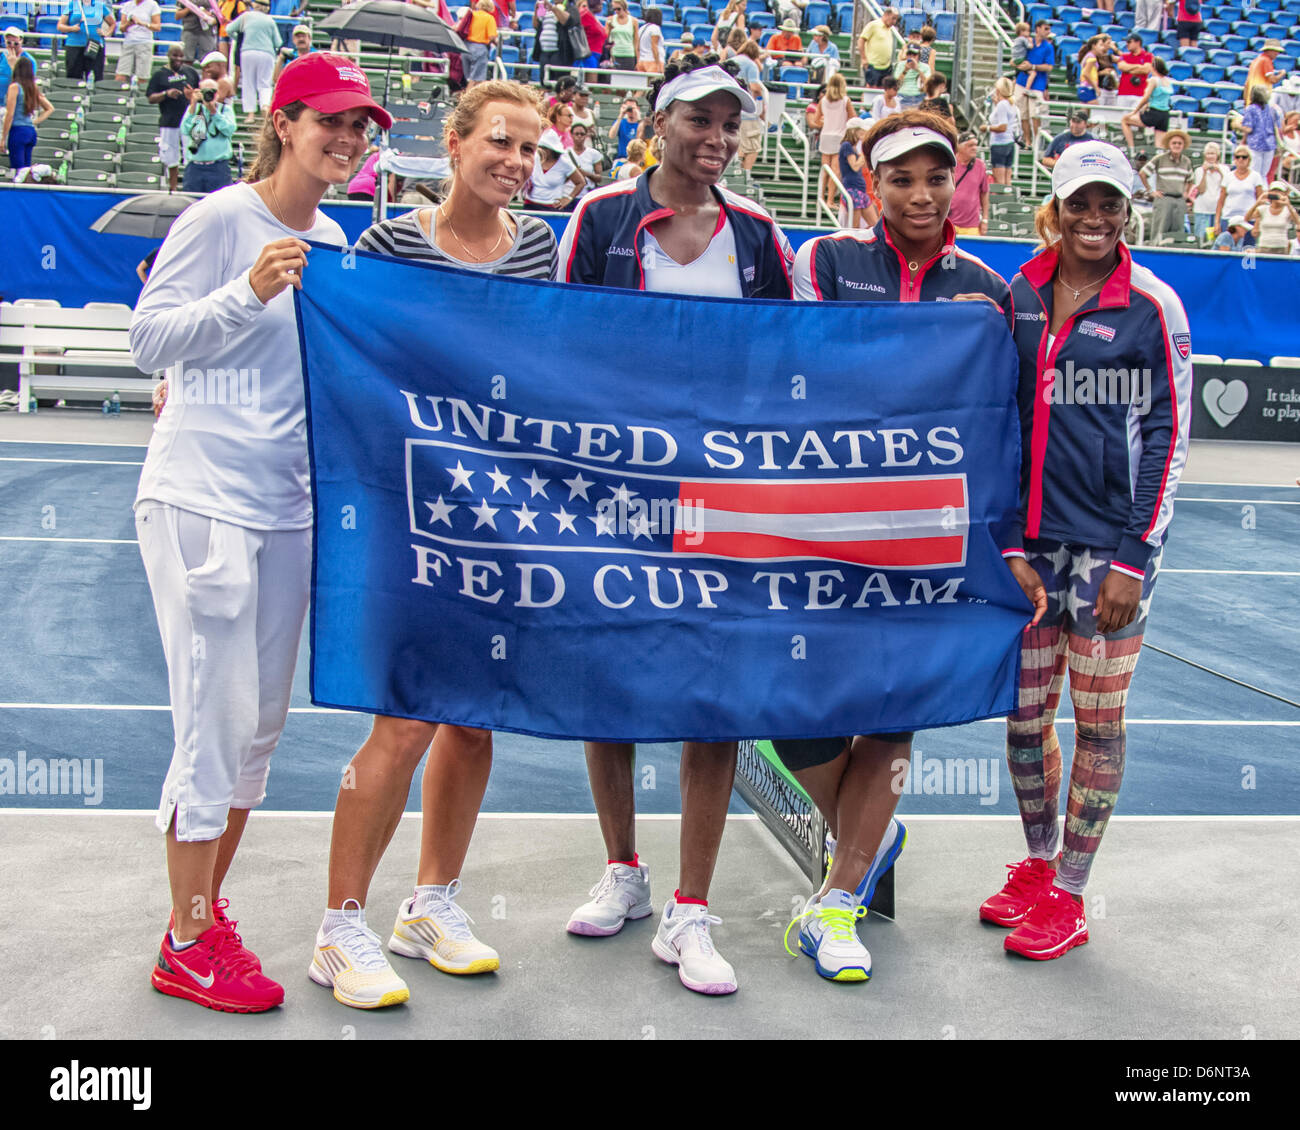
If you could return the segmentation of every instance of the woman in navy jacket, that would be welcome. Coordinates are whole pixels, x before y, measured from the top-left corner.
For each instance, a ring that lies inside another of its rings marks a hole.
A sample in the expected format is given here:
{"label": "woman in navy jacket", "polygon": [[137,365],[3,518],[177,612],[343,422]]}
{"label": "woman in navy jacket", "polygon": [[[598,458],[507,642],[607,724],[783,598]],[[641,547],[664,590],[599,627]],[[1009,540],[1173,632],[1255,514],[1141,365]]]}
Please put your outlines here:
{"label": "woman in navy jacket", "polygon": [[[1122,237],[1129,214],[1133,170],[1118,148],[1096,141],[1070,147],[1053,169],[1052,197],[1035,218],[1045,248],[1013,279],[1014,335],[1021,366],[1023,554],[1046,586],[1049,614],[1024,632],[1018,711],[1008,719],[1007,756],[1029,850],[1028,858],[1010,866],[1008,883],[980,907],[980,918],[1012,929],[1004,948],[1037,960],[1055,958],[1089,939],[1081,895],[1120,787],[1125,763],[1124,708],[1139,653],[1163,543],[1187,453],[1192,373],[1187,317],[1176,292],[1132,259]],[[1061,753],[1053,722],[1067,668],[1076,722],[1063,853],[1057,857]]]}

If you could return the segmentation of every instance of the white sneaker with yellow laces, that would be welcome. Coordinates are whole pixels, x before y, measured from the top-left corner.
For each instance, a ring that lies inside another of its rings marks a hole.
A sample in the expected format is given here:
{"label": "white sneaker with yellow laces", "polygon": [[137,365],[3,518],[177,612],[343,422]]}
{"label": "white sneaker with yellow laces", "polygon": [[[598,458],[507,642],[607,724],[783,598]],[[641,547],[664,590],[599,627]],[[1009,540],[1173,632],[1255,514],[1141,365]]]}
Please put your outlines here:
{"label": "white sneaker with yellow laces", "polygon": [[458,878],[445,887],[425,888],[400,905],[389,947],[391,951],[403,956],[425,960],[441,971],[453,974],[473,974],[497,971],[501,965],[497,951],[478,940],[470,930],[471,918],[454,900],[462,887]]}

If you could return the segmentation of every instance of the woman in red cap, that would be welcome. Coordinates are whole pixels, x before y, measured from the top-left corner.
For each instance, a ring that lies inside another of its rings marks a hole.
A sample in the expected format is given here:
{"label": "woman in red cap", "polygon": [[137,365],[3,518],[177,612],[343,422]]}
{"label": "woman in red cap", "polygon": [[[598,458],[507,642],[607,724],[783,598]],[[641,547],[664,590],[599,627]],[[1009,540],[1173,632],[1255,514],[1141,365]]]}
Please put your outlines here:
{"label": "woman in red cap", "polygon": [[145,371],[174,367],[170,393],[151,438],[135,505],[137,530],[167,659],[175,741],[155,824],[165,837],[173,913],[151,976],[156,989],[218,1010],[255,1013],[281,1004],[284,994],[240,939],[220,891],[251,810],[263,800],[269,762],[285,720],[308,595],[311,517],[303,388],[291,289],[300,286],[310,240],[344,246],[344,233],[318,206],[328,186],[346,182],[367,147],[367,120],[390,126],[390,116],[372,100],[365,76],[349,58],[314,53],[287,66],[279,78],[249,181],[215,192],[188,209],[173,226],[138,302],[130,331],[133,357]]}

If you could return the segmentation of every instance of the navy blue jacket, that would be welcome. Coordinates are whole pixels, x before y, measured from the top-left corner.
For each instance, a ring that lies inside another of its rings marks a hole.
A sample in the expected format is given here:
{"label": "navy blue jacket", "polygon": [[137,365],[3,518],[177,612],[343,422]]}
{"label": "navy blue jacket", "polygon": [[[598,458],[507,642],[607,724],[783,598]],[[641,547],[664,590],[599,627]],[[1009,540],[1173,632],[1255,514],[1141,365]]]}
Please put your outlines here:
{"label": "navy blue jacket", "polygon": [[1161,546],[1172,512],[1178,481],[1186,462],[1191,411],[1192,374],[1190,334],[1186,314],[1176,293],[1146,268],[1133,262],[1125,245],[1119,244],[1120,263],[1101,290],[1063,324],[1050,347],[1048,341],[1057,253],[1048,249],[1024,265],[1011,284],[1015,310],[1014,337],[1020,359],[1019,397],[1022,432],[1022,505],[1025,538],[1077,543],[1114,552],[1112,568],[1141,579],[1153,554]]}
{"label": "navy blue jacket", "polygon": [[[560,241],[558,281],[639,290],[645,290],[643,263],[645,233],[648,225],[675,213],[652,200],[648,186],[655,173],[654,168],[634,178],[606,185],[581,198]],[[770,215],[759,205],[745,197],[714,186],[713,193],[733,229],[742,296],[749,298],[790,298],[793,252],[787,239]]]}

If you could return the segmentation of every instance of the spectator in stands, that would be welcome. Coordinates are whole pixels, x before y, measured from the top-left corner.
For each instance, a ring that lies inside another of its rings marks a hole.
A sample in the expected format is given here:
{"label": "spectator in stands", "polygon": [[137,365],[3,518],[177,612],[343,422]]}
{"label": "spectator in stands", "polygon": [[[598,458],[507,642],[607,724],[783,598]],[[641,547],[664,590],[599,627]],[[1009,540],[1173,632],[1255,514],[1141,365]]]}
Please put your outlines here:
{"label": "spectator in stands", "polygon": [[1292,111],[1285,114],[1279,137],[1280,159],[1278,169],[1279,175],[1294,180],[1292,173],[1300,162],[1300,111]]}
{"label": "spectator in stands", "polygon": [[838,153],[838,176],[849,197],[844,203],[845,213],[845,226],[850,229],[862,227],[873,227],[878,221],[878,213],[869,194],[865,170],[866,160],[860,149],[868,124],[858,117],[851,117],[846,125]]}
{"label": "spectator in stands", "polygon": [[737,80],[750,91],[757,108],[752,112],[742,107],[738,151],[742,166],[747,173],[751,171],[759,154],[766,126],[768,91],[762,83],[759,65],[760,51],[755,41],[746,38],[734,60]]}
{"label": "spectator in stands", "polygon": [[682,33],[680,45],[671,52],[668,59],[669,62],[675,62],[687,54],[693,54],[695,50],[694,34],[687,30]]}
{"label": "spectator in stands", "polygon": [[573,114],[574,125],[581,124],[587,127],[589,131],[594,130],[599,115],[600,107],[599,102],[592,103],[590,97],[590,91],[588,87],[580,84],[574,90],[572,100],[570,104]]}
{"label": "spectator in stands", "polygon": [[232,154],[231,139],[236,129],[236,119],[233,109],[225,102],[218,99],[218,83],[214,80],[204,78],[192,93],[190,104],[180,122],[181,144],[189,153],[183,176],[183,187],[186,192],[206,193],[225,187],[231,183],[230,159]]}
{"label": "spectator in stands", "polygon": [[1083,43],[1078,54],[1077,100],[1081,103],[1088,104],[1097,100],[1099,89],[1099,65],[1097,55],[1101,37],[1093,36]]}
{"label": "spectator in stands", "polygon": [[899,82],[899,100],[903,109],[914,109],[919,107],[925,96],[924,85],[930,76],[929,70],[919,60],[919,45],[909,42],[895,69],[895,76]]}
{"label": "spectator in stands", "polygon": [[1256,84],[1265,83],[1271,89],[1286,77],[1284,72],[1274,68],[1274,62],[1283,49],[1282,43],[1274,38],[1265,41],[1258,56],[1251,63],[1244,88],[1243,97],[1247,105],[1251,104],[1252,90]]}
{"label": "spectator in stands", "polygon": [[664,37],[662,31],[662,12],[657,7],[643,8],[641,25],[637,32],[638,55],[636,67],[638,72],[658,74],[663,72],[665,63]]}
{"label": "spectator in stands", "polygon": [[546,110],[546,119],[551,130],[555,132],[561,142],[566,149],[572,146],[571,128],[573,124],[573,111],[571,105],[565,101],[556,101]]}
{"label": "spectator in stands", "polygon": [[[1175,0],[1176,12],[1176,27],[1180,47],[1194,47],[1202,29],[1202,20],[1200,0]],[[1195,4],[1195,11],[1191,10],[1189,4]]]}
{"label": "spectator in stands", "polygon": [[[818,148],[822,167],[831,167],[837,161],[846,124],[850,118],[856,116],[856,109],[847,92],[847,85],[843,75],[837,72],[827,80],[825,92],[817,103],[818,112],[815,118],[815,126],[820,130]],[[828,206],[833,206],[836,194],[835,186],[829,177],[823,177],[823,195]]]}
{"label": "spectator in stands", "polygon": [[782,23],[780,30],[768,41],[767,48],[773,55],[777,74],[787,66],[792,65],[795,61],[793,55],[802,51],[803,47],[802,40],[798,33],[798,25],[792,20],[787,20]]}
{"label": "spectator in stands", "polygon": [[535,9],[534,20],[535,34],[532,55],[532,61],[542,66],[542,82],[550,81],[548,67],[571,67],[575,62],[573,46],[567,30],[572,22],[580,22],[575,0],[539,0]]}
{"label": "spectator in stands", "polygon": [[[228,60],[236,80],[238,76],[238,48],[232,49],[232,41],[228,34],[228,25],[246,11],[249,5],[243,0],[218,0],[218,6],[221,16],[218,32],[218,48]],[[347,41],[355,44],[359,41]],[[352,47],[353,52],[358,48]]]}
{"label": "spectator in stands", "polygon": [[931,75],[925,82],[925,98],[920,105],[920,109],[930,112],[955,120],[947,90],[947,80],[944,75],[936,73]]}
{"label": "spectator in stands", "polygon": [[119,29],[122,33],[123,41],[117,63],[116,81],[125,82],[133,79],[145,83],[151,76],[153,67],[154,33],[161,30],[161,10],[156,0],[126,0],[118,7]]}
{"label": "spectator in stands", "polygon": [[938,34],[931,23],[927,23],[909,38],[920,42],[920,62],[930,69],[932,74],[937,71],[937,51],[934,45]]}
{"label": "spectator in stands", "polygon": [[871,108],[871,114],[873,121],[879,121],[893,114],[900,112],[903,108],[898,96],[899,88],[899,80],[889,73],[879,82],[883,92],[874,98]]}
{"label": "spectator in stands", "polygon": [[53,111],[53,106],[37,86],[34,68],[26,55],[21,55],[12,68],[12,77],[5,94],[3,123],[0,127],[0,154],[7,152],[11,169],[24,170],[32,166],[32,153],[36,144],[39,126]]}
{"label": "spectator in stands", "polygon": [[599,68],[606,41],[608,37],[603,24],[597,17],[601,6],[600,0],[578,0],[579,17],[586,35],[590,52],[586,59],[580,61],[580,65],[585,69],[594,69]]}
{"label": "spectator in stands", "polygon": [[710,47],[715,51],[720,53],[730,40],[732,31],[739,29],[743,33],[747,33],[749,29],[747,18],[747,0],[729,0],[717,20],[710,38]]}
{"label": "spectator in stands", "polygon": [[610,140],[617,140],[616,156],[623,159],[627,156],[629,143],[636,137],[641,121],[639,104],[636,98],[628,97],[622,104],[618,120],[610,128],[607,135]]}
{"label": "spectator in stands", "polygon": [[1117,104],[1130,110],[1136,107],[1141,98],[1152,70],[1153,55],[1145,49],[1141,36],[1132,32],[1127,38],[1125,53],[1118,59],[1117,66],[1120,73],[1117,90]]}
{"label": "spectator in stands", "polygon": [[34,73],[38,67],[35,58],[24,49],[24,34],[17,26],[9,26],[3,31],[4,50],[0,57],[0,105],[2,105],[12,78],[13,69],[19,58],[25,58],[31,63]]}
{"label": "spectator in stands", "polygon": [[488,56],[492,44],[499,41],[499,29],[494,14],[496,10],[494,0],[476,0],[471,16],[470,25],[465,37],[468,50],[466,69],[467,88],[471,88],[479,83],[487,80]]}
{"label": "spectator in stands", "polygon": [[[65,74],[68,79],[83,79],[92,74],[97,81],[104,78],[105,52],[105,28],[110,36],[117,26],[108,0],[73,0],[68,8],[58,16],[57,31],[64,33]],[[91,42],[98,46],[90,47]]]}
{"label": "spectator in stands", "polygon": [[1228,218],[1224,225],[1224,229],[1216,238],[1213,244],[1213,250],[1240,252],[1255,246],[1255,240],[1251,229],[1252,225],[1246,222],[1244,216],[1236,215]]}
{"label": "spectator in stands", "polygon": [[369,154],[357,173],[347,184],[348,199],[372,201],[377,190],[378,166],[381,155],[378,146],[371,146]]}
{"label": "spectator in stands", "polygon": [[868,87],[876,88],[881,86],[885,78],[893,76],[894,40],[895,34],[893,30],[899,19],[899,13],[890,7],[884,7],[880,17],[867,23],[859,37],[859,49],[863,64],[863,84]]}
{"label": "spectator in stands", "polygon": [[1263,195],[1265,182],[1258,172],[1251,165],[1251,152],[1246,146],[1239,144],[1234,149],[1234,167],[1225,173],[1215,214],[1215,227],[1221,229],[1220,222],[1223,216],[1241,216]]}
{"label": "spectator in stands", "polygon": [[1133,129],[1137,126],[1148,127],[1154,129],[1156,149],[1163,148],[1165,133],[1168,129],[1173,84],[1169,76],[1168,64],[1161,57],[1154,57],[1152,64],[1152,71],[1143,94],[1136,107],[1121,119],[1121,126],[1130,158],[1134,153]]}
{"label": "spectator in stands", "polygon": [[648,145],[640,138],[634,138],[628,143],[626,156],[614,163],[612,170],[616,179],[629,179],[637,176],[644,172],[644,162]]}
{"label": "spectator in stands", "polygon": [[1035,41],[1030,26],[1027,22],[1021,21],[1014,26],[1015,36],[1012,42],[1011,53],[1011,70],[1019,72],[1020,64],[1025,62],[1029,50],[1033,48]]}
{"label": "spectator in stands", "polygon": [[780,21],[792,20],[798,25],[802,25],[805,12],[811,0],[776,0],[771,6]]}
{"label": "spectator in stands", "polygon": [[1257,83],[1252,90],[1250,102],[1242,116],[1238,132],[1245,137],[1245,143],[1251,154],[1251,167],[1266,181],[1273,177],[1277,158],[1277,135],[1281,125],[1281,117],[1271,103],[1271,87],[1264,83]]}
{"label": "spectator in stands", "polygon": [[1277,181],[1268,186],[1267,196],[1257,201],[1244,215],[1245,222],[1254,226],[1257,250],[1263,253],[1285,255],[1289,253],[1291,242],[1288,228],[1294,227],[1300,233],[1300,216],[1289,200],[1289,187],[1285,182]]}
{"label": "spectator in stands", "polygon": [[1076,143],[1096,140],[1088,129],[1089,118],[1087,112],[1081,109],[1075,109],[1069,114],[1067,130],[1055,136],[1049,146],[1042,160],[1043,165],[1049,169],[1054,166],[1066,149]]}
{"label": "spectator in stands", "polygon": [[206,55],[217,48],[217,19],[202,0],[191,0],[190,4],[177,0],[173,15],[182,27],[182,44],[186,59],[196,64]]}
{"label": "spectator in stands", "polygon": [[523,192],[525,206],[533,209],[555,211],[569,211],[586,184],[585,177],[565,151],[570,147],[553,129],[546,129],[538,141],[536,163]]}
{"label": "spectator in stands", "polygon": [[1283,80],[1281,84],[1274,88],[1274,103],[1284,115],[1294,111],[1300,111],[1300,74],[1294,73]]}
{"label": "spectator in stands", "polygon": [[603,154],[590,143],[590,128],[584,124],[575,122],[571,131],[573,143],[567,154],[583,175],[586,182],[578,197],[584,195],[607,180],[603,175]]}
{"label": "spectator in stands", "polygon": [[802,65],[809,68],[811,81],[821,83],[827,80],[831,72],[838,71],[840,62],[839,48],[831,41],[829,28],[825,25],[818,25],[813,31],[808,53],[801,60]]}
{"label": "spectator in stands", "polygon": [[194,91],[200,84],[199,73],[184,62],[184,47],[178,43],[169,46],[166,65],[157,69],[152,76],[147,88],[147,101],[159,107],[160,112],[158,145],[161,164],[168,171],[169,191],[176,192],[181,156],[181,122]]}
{"label": "spectator in stands", "polygon": [[953,172],[954,188],[949,211],[949,219],[953,225],[957,235],[987,235],[989,212],[989,175],[985,164],[978,156],[978,133],[968,129],[959,135],[956,151],[956,165]]}
{"label": "spectator in stands", "polygon": [[[604,26],[610,43],[610,55],[614,68],[618,70],[631,71],[635,69],[637,60],[636,36],[637,28],[637,20],[629,14],[626,0],[613,0],[611,15]],[[624,155],[626,149],[621,149],[620,156]]]}
{"label": "spectator in stands", "polygon": [[1032,148],[1036,138],[1037,122],[1044,112],[1050,73],[1055,64],[1055,48],[1052,42],[1052,32],[1047,19],[1039,19],[1035,25],[1035,43],[1028,51],[1023,61],[1017,64],[1015,106],[1022,118],[1022,132],[1027,144]]}
{"label": "spectator in stands", "polygon": [[274,78],[277,82],[280,73],[284,67],[295,60],[313,52],[311,41],[311,29],[305,25],[299,24],[293,28],[291,41],[290,45],[282,46],[277,53]]}
{"label": "spectator in stands", "polygon": [[202,59],[200,63],[200,79],[211,79],[218,84],[217,102],[225,102],[232,101],[234,97],[234,87],[228,75],[228,64],[225,56],[218,50],[214,50]]}
{"label": "spectator in stands", "polygon": [[1160,244],[1165,233],[1180,234],[1184,233],[1187,208],[1187,193],[1193,181],[1193,167],[1186,150],[1190,140],[1189,135],[1181,129],[1171,129],[1165,136],[1167,150],[1157,152],[1154,158],[1138,171],[1143,186],[1153,195],[1154,199],[1149,241]]}
{"label": "spectator in stands", "polygon": [[270,107],[276,58],[280,50],[282,41],[279,26],[269,14],[270,0],[252,0],[252,7],[227,24],[227,31],[231,37],[241,36],[243,41],[238,57],[243,111],[245,115],[254,119]]}
{"label": "spectator in stands", "polygon": [[1164,20],[1167,0],[1136,0],[1135,17],[1135,27],[1143,30],[1160,31]]}
{"label": "spectator in stands", "polygon": [[1014,84],[1009,77],[1003,76],[997,80],[994,89],[994,103],[987,128],[990,145],[990,159],[993,183],[1000,185],[1010,185],[1016,150],[1015,136],[1019,126],[1019,119],[1011,100],[1014,93]]}
{"label": "spectator in stands", "polygon": [[1204,245],[1206,235],[1214,223],[1214,217],[1223,184],[1224,170],[1221,164],[1221,150],[1217,142],[1207,142],[1202,153],[1202,164],[1195,172],[1190,195],[1193,200],[1193,229],[1198,245]]}

